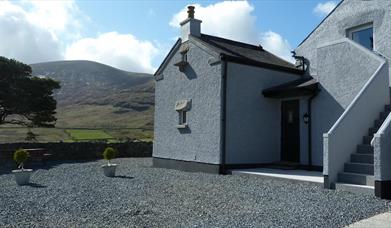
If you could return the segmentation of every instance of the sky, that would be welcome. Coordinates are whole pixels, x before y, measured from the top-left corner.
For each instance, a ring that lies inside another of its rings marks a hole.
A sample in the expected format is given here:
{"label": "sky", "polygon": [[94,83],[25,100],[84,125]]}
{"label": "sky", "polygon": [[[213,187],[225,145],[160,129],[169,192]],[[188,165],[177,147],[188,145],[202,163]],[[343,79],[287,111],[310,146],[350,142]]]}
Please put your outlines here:
{"label": "sky", "polygon": [[215,1],[211,0],[195,1],[165,0],[95,0],[29,1],[25,0],[19,1],[0,0],[0,56],[17,59],[28,64],[50,61],[67,60],[88,60],[100,62],[126,71],[152,73],[156,70],[180,34],[179,22],[186,18],[186,6],[195,5],[195,18],[202,20],[201,32],[208,34],[262,46],[267,50],[291,62],[291,52],[327,15],[338,4],[339,0],[269,0],[247,1]]}

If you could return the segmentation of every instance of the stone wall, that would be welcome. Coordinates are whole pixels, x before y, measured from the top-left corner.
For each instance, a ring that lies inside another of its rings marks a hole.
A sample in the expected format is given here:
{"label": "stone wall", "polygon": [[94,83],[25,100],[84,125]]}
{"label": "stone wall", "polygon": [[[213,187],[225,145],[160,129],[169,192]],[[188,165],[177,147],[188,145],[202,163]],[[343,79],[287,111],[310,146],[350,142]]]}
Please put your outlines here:
{"label": "stone wall", "polygon": [[38,148],[45,148],[51,156],[48,158],[51,160],[85,160],[102,159],[102,154],[105,148],[109,146],[115,148],[118,152],[117,157],[152,157],[152,142],[135,142],[115,143],[93,142],[80,142],[78,143],[14,143],[0,144],[0,163],[6,162],[12,160],[12,155],[15,150],[21,148],[27,149]]}

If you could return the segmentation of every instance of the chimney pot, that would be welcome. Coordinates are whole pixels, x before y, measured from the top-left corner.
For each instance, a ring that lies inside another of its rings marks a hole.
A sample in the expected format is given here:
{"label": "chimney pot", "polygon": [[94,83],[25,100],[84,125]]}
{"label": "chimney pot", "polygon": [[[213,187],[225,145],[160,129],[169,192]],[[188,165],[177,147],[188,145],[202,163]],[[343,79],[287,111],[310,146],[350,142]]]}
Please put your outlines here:
{"label": "chimney pot", "polygon": [[195,7],[193,6],[188,6],[187,9],[188,9],[187,14],[188,12],[188,18],[187,18],[183,21],[180,23],[181,29],[181,36],[182,42],[186,42],[189,38],[190,35],[197,37],[200,37],[201,35],[201,27],[200,25],[202,21],[194,18],[194,11]]}
{"label": "chimney pot", "polygon": [[194,12],[195,7],[193,6],[189,6],[187,7],[188,9],[187,14],[188,12],[188,18],[190,18],[194,19],[195,10]]}

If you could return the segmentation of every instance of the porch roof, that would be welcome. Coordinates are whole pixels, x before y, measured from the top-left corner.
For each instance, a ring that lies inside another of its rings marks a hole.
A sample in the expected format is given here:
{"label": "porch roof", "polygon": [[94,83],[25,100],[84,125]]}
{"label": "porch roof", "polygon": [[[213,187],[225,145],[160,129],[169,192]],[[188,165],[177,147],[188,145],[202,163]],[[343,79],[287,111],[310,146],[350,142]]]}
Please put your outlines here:
{"label": "porch roof", "polygon": [[302,78],[292,81],[268,88],[263,90],[262,93],[265,97],[274,98],[285,98],[290,97],[305,96],[312,95],[318,92],[318,82],[314,79],[311,77],[304,77],[306,78]]}

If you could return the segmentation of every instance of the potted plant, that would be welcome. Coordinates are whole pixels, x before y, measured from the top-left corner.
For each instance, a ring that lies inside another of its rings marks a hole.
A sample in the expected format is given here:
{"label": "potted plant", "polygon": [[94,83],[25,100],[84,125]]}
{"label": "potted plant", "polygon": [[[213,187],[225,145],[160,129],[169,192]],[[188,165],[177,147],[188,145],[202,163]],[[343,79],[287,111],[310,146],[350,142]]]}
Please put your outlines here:
{"label": "potted plant", "polygon": [[19,149],[15,151],[13,157],[14,161],[18,164],[18,168],[17,170],[13,170],[12,173],[14,174],[16,183],[19,185],[25,185],[29,183],[30,177],[33,171],[32,169],[24,169],[24,163],[27,159],[29,155],[29,154],[26,150],[22,149]]}
{"label": "potted plant", "polygon": [[115,172],[116,170],[117,164],[113,164],[109,162],[115,157],[116,153],[115,149],[111,148],[113,147],[108,147],[104,150],[103,155],[104,159],[107,160],[107,164],[106,165],[102,165],[102,168],[105,176],[109,177],[113,177],[115,176]]}

